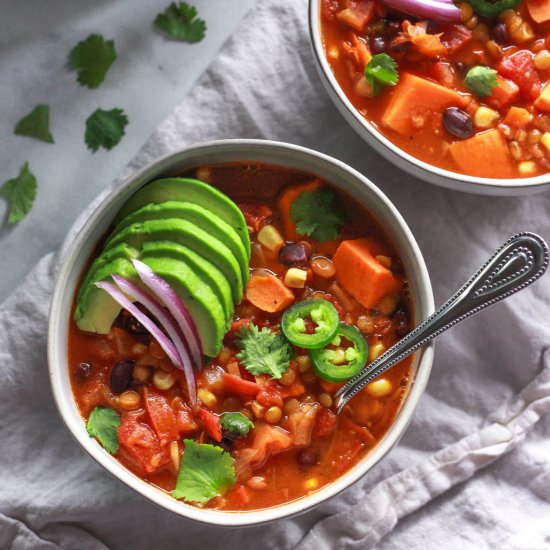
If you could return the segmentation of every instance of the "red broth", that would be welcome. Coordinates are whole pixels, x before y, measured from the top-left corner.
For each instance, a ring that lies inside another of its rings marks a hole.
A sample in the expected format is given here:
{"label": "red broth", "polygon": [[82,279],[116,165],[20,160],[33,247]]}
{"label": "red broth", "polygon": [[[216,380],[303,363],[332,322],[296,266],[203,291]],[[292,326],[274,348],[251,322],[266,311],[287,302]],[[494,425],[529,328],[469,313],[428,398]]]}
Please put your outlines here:
{"label": "red broth", "polygon": [[[235,320],[219,355],[207,363],[197,377],[200,397],[204,406],[215,415],[229,411],[240,411],[255,422],[255,428],[246,438],[233,441],[228,448],[238,472],[236,484],[203,506],[223,510],[255,510],[283,504],[310,494],[336,480],[368,454],[389,429],[407,392],[412,360],[407,358],[384,375],[384,381],[368,386],[353,399],[339,418],[332,411],[333,395],[340,385],[321,379],[315,374],[305,350],[294,347],[289,367],[280,380],[270,380],[265,375],[254,378],[239,364],[234,336],[238,326],[251,320],[259,326],[278,327],[283,312],[267,313],[244,299],[236,308]],[[143,465],[121,447],[115,457],[142,479],[168,492],[174,490],[185,437],[199,442],[215,444],[200,415],[187,406],[187,395],[183,378],[148,334],[137,334],[129,329],[128,315],[123,312],[108,335],[84,333],[71,321],[68,351],[71,381],[75,400],[85,421],[95,406],[109,407],[120,413],[123,423],[128,419],[157,439],[154,443],[159,450],[144,472]],[[383,352],[411,329],[412,306],[403,266],[383,227],[379,226],[366,210],[349,197],[337,192],[346,207],[347,221],[336,241],[323,244],[310,239],[301,242],[311,253],[306,265],[307,279],[304,289],[292,289],[296,302],[313,296],[323,298],[335,304],[342,321],[359,328],[370,346],[371,354]],[[256,163],[232,163],[202,167],[186,175],[202,179],[221,189],[240,206],[248,223],[252,245],[251,273],[268,270],[283,279],[288,267],[280,261],[278,252],[273,252],[258,242],[258,230],[268,223],[276,228],[287,243],[296,241],[295,235],[289,234],[281,210],[280,193],[316,179],[309,174]],[[376,243],[382,261],[388,265],[399,284],[396,290],[372,308],[365,308],[340,286],[333,275],[325,277],[335,251],[342,240],[367,237]],[[177,436],[171,441],[158,441],[145,402],[153,396],[161,400],[177,419]],[[131,385],[124,393],[116,394],[110,386],[111,372],[115,363],[126,360],[135,361]],[[261,385],[263,389],[255,398],[246,398],[226,387],[221,377],[225,372]],[[307,443],[298,445],[289,417],[303,410],[315,411],[313,420],[305,423]],[[292,444],[281,452],[269,451],[274,429],[286,434]],[[263,455],[252,464],[245,459],[249,451],[260,446],[260,433],[268,442]]]}

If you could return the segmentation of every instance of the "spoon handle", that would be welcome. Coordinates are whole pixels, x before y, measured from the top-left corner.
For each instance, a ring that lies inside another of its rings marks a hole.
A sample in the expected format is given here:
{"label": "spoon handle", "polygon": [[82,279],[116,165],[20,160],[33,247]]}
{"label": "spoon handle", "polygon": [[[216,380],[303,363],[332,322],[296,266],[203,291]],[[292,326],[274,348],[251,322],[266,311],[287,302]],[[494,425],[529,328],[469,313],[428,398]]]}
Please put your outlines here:
{"label": "spoon handle", "polygon": [[501,246],[461,289],[457,292],[436,312],[346,383],[336,394],[336,408],[339,414],[347,402],[366,385],[382,373],[448,329],[472,315],[528,286],[540,277],[545,271],[549,262],[548,246],[540,236],[532,233],[524,232],[513,236]]}

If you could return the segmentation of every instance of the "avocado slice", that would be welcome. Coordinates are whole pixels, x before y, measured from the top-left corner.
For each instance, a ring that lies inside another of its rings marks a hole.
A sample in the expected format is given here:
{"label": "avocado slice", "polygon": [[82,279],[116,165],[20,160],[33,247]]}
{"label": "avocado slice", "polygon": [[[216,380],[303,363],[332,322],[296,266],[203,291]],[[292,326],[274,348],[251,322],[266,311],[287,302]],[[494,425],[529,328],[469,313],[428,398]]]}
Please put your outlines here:
{"label": "avocado slice", "polygon": [[140,258],[143,262],[150,258],[161,258],[165,257],[175,259],[187,264],[197,275],[201,279],[210,286],[220,301],[225,312],[226,320],[232,318],[234,311],[234,307],[232,299],[231,287],[222,272],[214,265],[195,252],[188,248],[173,242],[165,241],[153,241],[144,243]]}
{"label": "avocado slice", "polygon": [[139,190],[129,199],[116,218],[115,223],[118,223],[131,213],[150,203],[160,203],[170,201],[192,202],[212,212],[228,223],[236,232],[244,246],[248,260],[251,252],[250,240],[244,217],[240,209],[231,199],[214,187],[198,180],[189,178],[167,178],[158,180],[148,184]]}
{"label": "avocado slice", "polygon": [[249,275],[248,257],[242,241],[232,227],[218,216],[210,211],[196,204],[188,202],[168,201],[163,203],[149,204],[133,212],[120,221],[113,231],[111,239],[104,245],[109,248],[109,242],[115,235],[127,227],[135,223],[158,219],[183,219],[195,224],[202,229],[225,244],[233,253],[239,264],[241,271],[243,286],[247,283]]}
{"label": "avocado slice", "polygon": [[189,248],[202,256],[220,269],[227,279],[231,287],[234,302],[238,303],[242,300],[243,288],[242,275],[239,265],[231,251],[221,241],[200,228],[196,225],[188,221],[180,219],[164,219],[160,220],[151,220],[131,225],[111,237],[108,248],[112,248],[124,242],[130,246],[139,249],[148,241],[171,241]]}
{"label": "avocado slice", "polygon": [[222,305],[208,284],[205,284],[192,268],[185,263],[171,258],[160,258],[148,257],[143,260],[156,274],[167,282],[178,294],[188,309],[196,325],[202,345],[204,354],[210,357],[215,357],[221,349],[222,341],[227,330],[227,322]]}

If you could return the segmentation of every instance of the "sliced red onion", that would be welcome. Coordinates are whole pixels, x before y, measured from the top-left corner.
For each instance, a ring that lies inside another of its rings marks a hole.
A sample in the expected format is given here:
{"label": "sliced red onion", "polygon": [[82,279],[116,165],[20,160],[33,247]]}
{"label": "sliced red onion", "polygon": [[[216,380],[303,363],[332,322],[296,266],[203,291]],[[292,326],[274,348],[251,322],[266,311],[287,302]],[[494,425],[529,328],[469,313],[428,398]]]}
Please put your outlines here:
{"label": "sliced red onion", "polygon": [[120,305],[135,317],[150,333],[157,341],[168,357],[175,365],[182,365],[178,352],[170,340],[151,319],[132,303],[122,292],[109,282],[96,282],[95,286],[105,291]]}
{"label": "sliced red onion", "polygon": [[403,13],[421,18],[426,18],[434,21],[443,23],[460,21],[460,10],[452,3],[445,0],[383,0],[383,3],[387,6]]}
{"label": "sliced red onion", "polygon": [[134,259],[132,261],[141,280],[148,287],[159,302],[168,309],[176,321],[189,345],[195,366],[198,368],[202,368],[202,345],[194,322],[184,303],[167,282],[153,272],[147,265],[140,261]]}
{"label": "sliced red onion", "polygon": [[159,322],[163,326],[175,347],[181,359],[181,364],[175,364],[184,371],[191,403],[196,404],[196,383],[192,366],[192,362],[188,345],[173,317],[162,307],[146,292],[134,283],[127,279],[118,275],[112,275],[113,280],[124,294],[134,301],[141,303]]}

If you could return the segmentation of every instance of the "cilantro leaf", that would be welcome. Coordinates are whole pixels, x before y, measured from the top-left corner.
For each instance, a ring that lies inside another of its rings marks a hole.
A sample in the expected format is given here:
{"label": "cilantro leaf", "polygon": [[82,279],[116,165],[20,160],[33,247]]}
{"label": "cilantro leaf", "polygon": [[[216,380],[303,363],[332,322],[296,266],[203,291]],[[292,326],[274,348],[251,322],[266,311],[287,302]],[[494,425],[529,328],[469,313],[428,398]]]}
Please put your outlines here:
{"label": "cilantro leaf", "polygon": [[206,25],[205,21],[197,17],[197,11],[195,7],[189,5],[185,2],[180,2],[179,4],[173,3],[162,13],[158,14],[154,22],[156,27],[170,36],[175,39],[190,42],[199,42],[205,37]]}
{"label": "cilantro leaf", "polygon": [[249,431],[255,427],[252,421],[240,412],[226,412],[221,415],[220,420],[221,425],[224,430],[238,436],[243,437],[248,435]]}
{"label": "cilantro leaf", "polygon": [[492,90],[498,86],[497,77],[497,71],[488,67],[482,66],[475,66],[468,71],[464,80],[467,87],[477,96],[482,99],[492,95]]}
{"label": "cilantro leaf", "polygon": [[124,128],[128,123],[128,119],[123,110],[116,108],[109,111],[98,109],[88,117],[86,121],[85,142],[89,149],[95,152],[101,147],[109,150],[119,143],[120,140],[125,133]]}
{"label": "cilantro leaf", "polygon": [[54,143],[54,140],[49,130],[49,105],[37,105],[30,113],[19,121],[16,126],[14,132],[17,135],[33,137],[44,141],[48,143]]}
{"label": "cilantro leaf", "polygon": [[112,409],[107,407],[96,406],[92,411],[89,416],[86,427],[88,434],[92,437],[97,437],[99,441],[102,445],[109,453],[114,454],[118,451],[119,445],[117,430],[116,428],[121,424],[119,414]]}
{"label": "cilantro leaf", "polygon": [[289,366],[291,355],[291,350],[290,346],[283,336],[272,331],[265,326],[261,330],[251,322],[249,325],[240,327],[236,334],[236,344],[242,349],[236,356],[249,372],[255,375],[268,374],[273,378],[279,379]]}
{"label": "cilantro leaf", "polygon": [[175,489],[172,493],[173,498],[181,498],[190,502],[206,502],[221,493],[236,481],[236,477],[233,465],[234,461],[232,457],[220,447],[208,444],[199,444],[191,439],[184,440],[185,448]]}
{"label": "cilantro leaf", "polygon": [[336,199],[335,193],[331,190],[327,188],[320,188],[312,192],[304,191],[299,195],[291,206],[290,213],[291,220],[296,224],[297,233],[300,235],[307,235],[318,241],[323,242],[331,241],[336,239],[344,222],[344,214],[341,206]]}
{"label": "cilantro leaf", "polygon": [[28,167],[28,162],[26,162],[21,169],[20,173],[16,178],[6,181],[0,188],[0,196],[4,196],[9,202],[9,210],[8,223],[12,224],[20,221],[32,208],[36,195],[37,184],[35,176],[31,173]]}
{"label": "cilantro leaf", "polygon": [[397,65],[394,59],[386,53],[381,53],[373,56],[366,66],[364,70],[365,77],[372,87],[373,95],[377,94],[382,86],[388,86],[397,84],[399,80],[399,75],[397,69]]}
{"label": "cilantro leaf", "polygon": [[78,71],[77,81],[83,86],[86,86],[91,89],[96,88],[102,83],[108,70],[117,57],[114,45],[114,41],[106,41],[102,35],[93,34],[77,44],[70,52],[69,61],[71,68]]}

